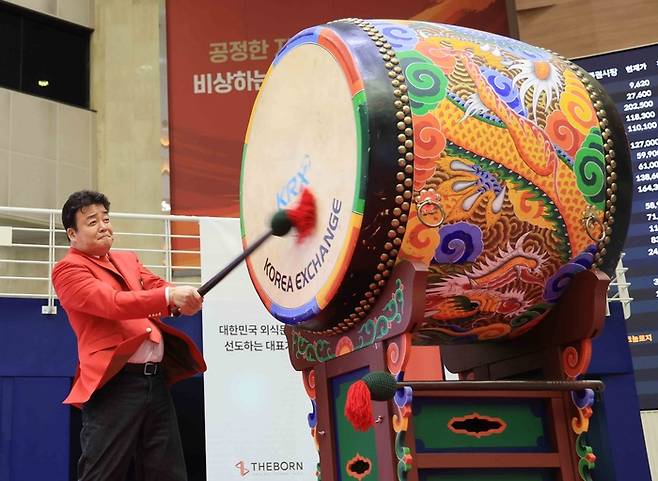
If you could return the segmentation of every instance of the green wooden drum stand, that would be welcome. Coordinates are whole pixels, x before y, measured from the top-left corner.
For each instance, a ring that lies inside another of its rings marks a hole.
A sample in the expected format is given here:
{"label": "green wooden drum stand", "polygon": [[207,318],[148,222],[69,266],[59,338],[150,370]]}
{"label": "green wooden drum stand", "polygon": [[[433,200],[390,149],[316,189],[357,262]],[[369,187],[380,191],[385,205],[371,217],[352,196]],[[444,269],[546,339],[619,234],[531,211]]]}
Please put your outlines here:
{"label": "green wooden drum stand", "polygon": [[[591,355],[591,339],[602,329],[609,278],[598,270],[585,271],[575,276],[561,302],[535,331],[523,337],[523,342],[513,340],[499,343],[441,346],[442,357],[449,370],[460,374],[461,381],[432,381],[404,382],[404,370],[413,359],[415,345],[424,344],[421,330],[425,301],[426,269],[421,265],[403,262],[396,266],[388,286],[363,323],[335,337],[290,326],[286,328],[291,364],[302,373],[305,387],[314,408],[308,417],[312,436],[319,451],[318,478],[324,481],[352,480],[413,481],[450,480],[563,481],[590,480],[596,457],[586,439],[595,393],[603,388],[600,382],[576,380],[587,368]],[[398,379],[399,388],[393,400],[373,403],[374,428],[364,432],[356,432],[343,415],[347,390],[352,383],[371,371],[387,371]]]}

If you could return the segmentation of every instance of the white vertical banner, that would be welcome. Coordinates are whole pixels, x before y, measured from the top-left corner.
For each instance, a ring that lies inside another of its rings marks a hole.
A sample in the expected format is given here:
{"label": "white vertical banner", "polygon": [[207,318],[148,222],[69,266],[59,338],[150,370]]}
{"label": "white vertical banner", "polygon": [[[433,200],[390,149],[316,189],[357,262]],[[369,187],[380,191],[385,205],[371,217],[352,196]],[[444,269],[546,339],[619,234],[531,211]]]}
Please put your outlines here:
{"label": "white vertical banner", "polygon": [[[256,479],[315,480],[318,457],[307,421],[307,415],[311,410],[311,404],[304,388],[301,374],[293,370],[289,360],[286,339],[283,333],[283,324],[271,316],[262,304],[250,280],[244,262],[205,296],[203,310],[203,350],[208,369],[204,376],[207,481],[223,481]],[[218,219],[204,219],[200,222],[202,278],[205,282],[242,252],[239,219],[222,218]]]}

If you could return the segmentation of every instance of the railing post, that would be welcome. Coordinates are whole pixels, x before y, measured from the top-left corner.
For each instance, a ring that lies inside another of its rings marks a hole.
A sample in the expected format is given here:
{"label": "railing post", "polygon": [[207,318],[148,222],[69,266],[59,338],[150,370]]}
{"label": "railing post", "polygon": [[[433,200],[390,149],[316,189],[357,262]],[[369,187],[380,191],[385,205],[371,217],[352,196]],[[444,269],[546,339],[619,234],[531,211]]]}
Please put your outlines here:
{"label": "railing post", "polygon": [[623,262],[624,253],[622,253],[618,262],[615,272],[619,296],[619,300],[622,304],[623,308],[623,314],[625,319],[629,319],[631,315],[631,308],[630,306],[632,299],[629,294],[629,289],[630,283],[626,279],[625,274],[628,268],[624,267]]}
{"label": "railing post", "polygon": [[[609,287],[609,293],[606,306],[606,316],[610,315],[610,311],[609,306],[610,302],[620,302],[622,305],[624,319],[628,320],[631,315],[631,309],[630,305],[633,300],[630,296],[628,287],[632,284],[626,280],[625,272],[629,269],[624,266],[622,260],[625,254],[622,252],[615,270],[614,276],[611,281]],[[612,292],[615,287],[616,289],[616,293]]]}
{"label": "railing post", "polygon": [[52,273],[55,261],[55,214],[51,211],[49,214],[49,233],[48,237],[49,241],[49,247],[48,251],[49,255],[48,264],[48,302],[46,306],[42,306],[42,314],[49,315],[57,314],[57,308],[54,303],[54,290],[52,282]]}
{"label": "railing post", "polygon": [[172,263],[171,240],[171,220],[166,218],[165,223],[165,279],[167,282],[171,282],[173,277],[172,274]]}

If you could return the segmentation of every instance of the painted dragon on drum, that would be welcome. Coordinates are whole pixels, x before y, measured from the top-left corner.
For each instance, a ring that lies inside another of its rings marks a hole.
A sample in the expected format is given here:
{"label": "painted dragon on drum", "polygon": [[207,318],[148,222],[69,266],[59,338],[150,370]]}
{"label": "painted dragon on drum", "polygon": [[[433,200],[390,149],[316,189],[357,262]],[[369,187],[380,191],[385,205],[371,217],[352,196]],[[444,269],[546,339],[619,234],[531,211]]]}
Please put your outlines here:
{"label": "painted dragon on drum", "polygon": [[[412,23],[390,26],[375,24],[397,50],[408,86],[414,129],[415,160],[414,189],[419,192],[416,205],[428,198],[441,205],[444,212],[441,227],[430,227],[421,222],[413,208],[398,259],[422,260],[430,265],[426,302],[426,318],[419,333],[454,340],[488,339],[521,334],[540,321],[565,286],[567,277],[592,265],[595,242],[583,226],[583,213],[592,211],[597,219],[603,219],[606,182],[603,142],[599,123],[585,87],[571,70],[552,61],[550,53],[486,33],[479,43],[472,40],[472,31],[458,27]],[[569,262],[578,255],[580,263]]]}

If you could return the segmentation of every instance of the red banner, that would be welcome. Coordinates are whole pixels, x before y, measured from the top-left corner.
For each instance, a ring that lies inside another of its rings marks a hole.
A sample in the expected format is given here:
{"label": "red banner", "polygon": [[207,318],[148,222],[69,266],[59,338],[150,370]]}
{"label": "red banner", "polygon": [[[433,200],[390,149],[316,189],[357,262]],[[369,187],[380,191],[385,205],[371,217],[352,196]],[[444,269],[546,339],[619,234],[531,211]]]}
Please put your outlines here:
{"label": "red banner", "polygon": [[167,0],[167,25],[171,190],[172,211],[177,214],[239,217],[239,184],[242,149],[247,126],[255,96],[269,65],[283,42],[304,28],[344,17],[411,19],[456,24],[509,36],[509,25],[505,0],[408,0],[402,3],[373,0],[335,0],[331,2],[314,2],[306,0],[289,0],[282,2],[267,0]]}

